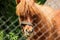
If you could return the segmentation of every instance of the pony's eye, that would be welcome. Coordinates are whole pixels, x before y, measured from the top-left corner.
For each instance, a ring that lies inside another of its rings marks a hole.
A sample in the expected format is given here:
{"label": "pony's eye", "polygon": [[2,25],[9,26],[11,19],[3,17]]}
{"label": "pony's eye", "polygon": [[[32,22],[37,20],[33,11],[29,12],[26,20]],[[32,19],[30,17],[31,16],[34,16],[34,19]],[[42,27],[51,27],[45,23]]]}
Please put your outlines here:
{"label": "pony's eye", "polygon": [[26,18],[24,16],[20,16],[20,19],[23,20]]}
{"label": "pony's eye", "polygon": [[36,18],[37,16],[38,15],[33,15],[32,19],[33,18]]}
{"label": "pony's eye", "polygon": [[35,20],[39,17],[37,15],[33,15],[32,18],[34,20]]}

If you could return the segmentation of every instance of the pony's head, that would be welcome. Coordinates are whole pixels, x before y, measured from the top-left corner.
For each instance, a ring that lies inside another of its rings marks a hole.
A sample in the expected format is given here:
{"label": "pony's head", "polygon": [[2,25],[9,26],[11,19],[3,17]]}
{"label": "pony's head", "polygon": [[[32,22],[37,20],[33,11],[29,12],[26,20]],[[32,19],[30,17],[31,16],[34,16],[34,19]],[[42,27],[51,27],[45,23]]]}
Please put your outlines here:
{"label": "pony's head", "polygon": [[47,22],[47,16],[46,18],[40,10],[39,9],[37,4],[36,6],[36,2],[35,4],[34,0],[20,0],[20,2],[17,6],[16,8],[16,12],[19,18],[19,22],[23,30],[24,35],[28,35],[28,37],[30,33],[33,33],[33,30],[36,32],[40,30],[37,28],[41,28],[43,25],[44,24],[45,24],[45,28],[40,31],[39,33],[44,33],[42,32],[46,31],[46,29],[50,27],[50,22]]}

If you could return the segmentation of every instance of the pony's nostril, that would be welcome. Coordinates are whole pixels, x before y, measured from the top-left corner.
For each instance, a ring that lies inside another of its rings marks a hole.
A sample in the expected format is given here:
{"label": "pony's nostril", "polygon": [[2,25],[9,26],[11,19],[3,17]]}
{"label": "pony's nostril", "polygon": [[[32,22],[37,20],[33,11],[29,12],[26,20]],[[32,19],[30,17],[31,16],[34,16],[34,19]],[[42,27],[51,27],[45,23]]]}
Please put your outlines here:
{"label": "pony's nostril", "polygon": [[29,32],[27,30],[26,28],[26,32]]}
{"label": "pony's nostril", "polygon": [[34,31],[32,30],[27,33],[32,33]]}

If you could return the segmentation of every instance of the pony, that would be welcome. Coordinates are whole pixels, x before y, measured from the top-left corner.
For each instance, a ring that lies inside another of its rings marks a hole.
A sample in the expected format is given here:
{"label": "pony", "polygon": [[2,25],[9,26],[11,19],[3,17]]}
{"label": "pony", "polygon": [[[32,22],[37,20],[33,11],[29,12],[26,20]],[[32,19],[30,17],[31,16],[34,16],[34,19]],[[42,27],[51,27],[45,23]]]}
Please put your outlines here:
{"label": "pony", "polygon": [[[27,40],[53,40],[57,37],[58,37],[59,34],[60,36],[60,26],[59,28],[60,24],[59,21],[60,23],[60,19],[58,15],[60,15],[59,12],[60,14],[60,10],[58,11],[59,10],[56,11],[52,8],[48,6],[44,5],[37,5],[39,4],[35,3],[35,0],[16,0],[17,5],[16,8],[16,14],[19,18],[19,23],[21,26],[23,31],[21,31],[25,34],[23,35],[28,37]],[[56,18],[57,18],[57,19],[56,20]]]}

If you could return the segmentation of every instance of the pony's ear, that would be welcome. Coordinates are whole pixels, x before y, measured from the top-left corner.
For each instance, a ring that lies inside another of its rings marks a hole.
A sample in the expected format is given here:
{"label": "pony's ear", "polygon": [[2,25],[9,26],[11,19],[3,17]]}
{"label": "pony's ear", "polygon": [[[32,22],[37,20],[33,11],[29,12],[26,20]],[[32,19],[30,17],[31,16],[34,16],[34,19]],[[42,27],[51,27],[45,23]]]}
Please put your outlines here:
{"label": "pony's ear", "polygon": [[20,0],[16,0],[16,4],[19,4],[20,2]]}

